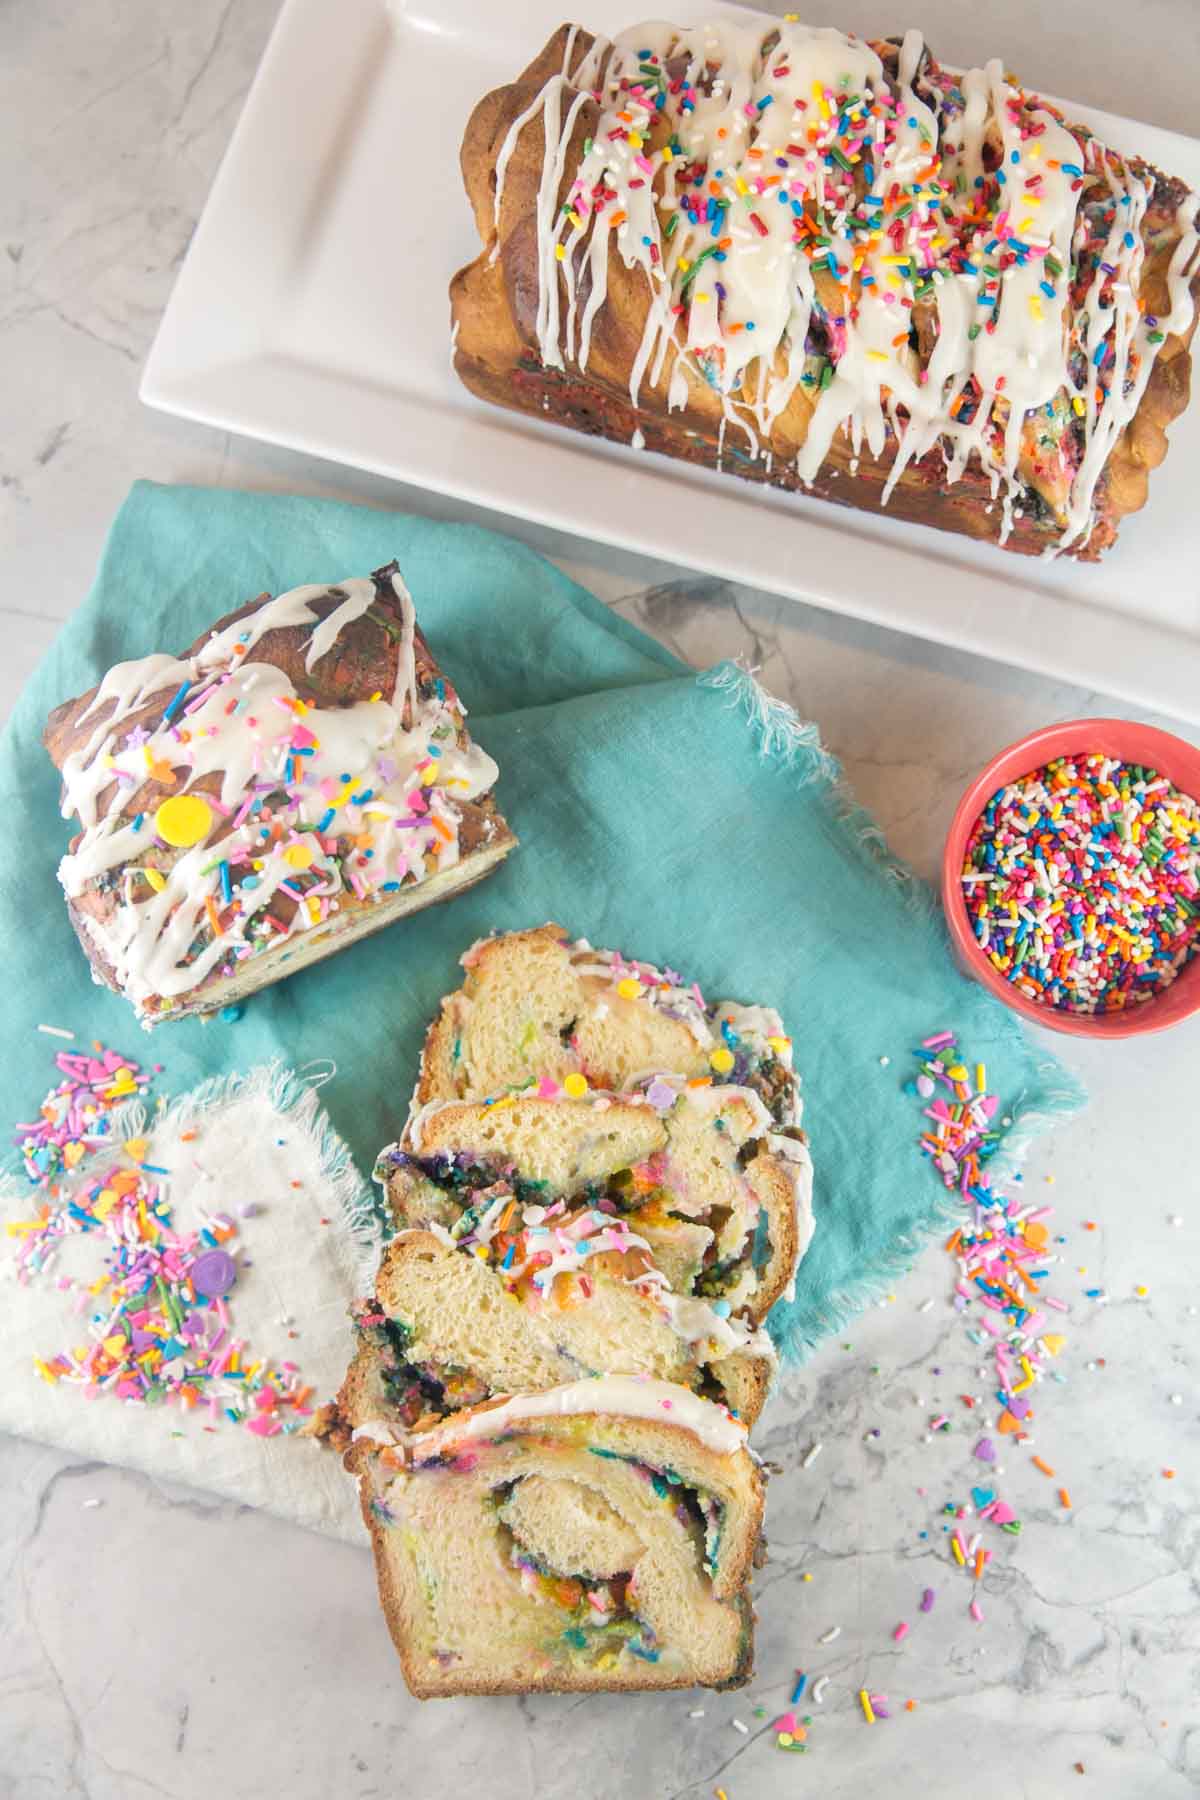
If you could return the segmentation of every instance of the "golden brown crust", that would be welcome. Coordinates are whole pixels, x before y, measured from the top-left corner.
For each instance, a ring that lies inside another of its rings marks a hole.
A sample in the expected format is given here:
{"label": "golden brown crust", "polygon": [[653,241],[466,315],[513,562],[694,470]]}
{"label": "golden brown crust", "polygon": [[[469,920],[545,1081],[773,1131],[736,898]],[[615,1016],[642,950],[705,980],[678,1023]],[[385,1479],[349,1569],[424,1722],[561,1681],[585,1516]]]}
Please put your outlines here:
{"label": "golden brown crust", "polygon": [[719,1359],[710,1365],[711,1372],[724,1394],[724,1401],[749,1430],[756,1424],[767,1401],[776,1366],[773,1357],[743,1354],[738,1356]]}
{"label": "golden brown crust", "polygon": [[[515,121],[533,104],[546,79],[561,69],[568,29],[562,26],[518,81],[485,96],[473,113],[462,148],[463,177],[481,238],[482,253],[454,276],[450,288],[455,370],[467,388],[485,402],[622,444],[640,437],[646,450],[767,485],[996,543],[1002,513],[983,468],[974,460],[954,483],[947,483],[943,456],[937,447],[905,468],[884,507],[882,493],[891,471],[897,441],[890,423],[880,458],[839,431],[814,480],[804,483],[794,468],[813,404],[799,388],[756,456],[725,417],[718,397],[692,368],[678,364],[687,386],[687,405],[668,407],[668,394],[678,363],[671,347],[657,384],[644,379],[636,406],[628,389],[649,302],[649,286],[640,268],[627,269],[614,240],[609,254],[606,299],[594,318],[587,370],[543,367],[535,329],[539,282],[535,208],[544,161],[545,113],[538,108],[518,135],[505,175],[498,232],[493,218],[497,155]],[[1077,560],[1096,561],[1115,540],[1121,518],[1145,504],[1150,471],[1167,452],[1166,428],[1188,403],[1193,323],[1182,336],[1168,336],[1160,349],[1137,412],[1118,439],[1094,492],[1094,527],[1068,551]],[[1148,304],[1166,310],[1165,275],[1174,244],[1165,227],[1184,187],[1137,161],[1133,165],[1154,187],[1143,232],[1148,248],[1141,282]],[[1059,539],[1061,522],[1031,494],[1031,504],[1017,508],[1003,548],[1038,556]],[[581,107],[565,160],[558,201],[565,199],[583,140],[594,130],[599,109],[590,99]],[[895,45],[876,41],[872,47],[891,65],[896,61]],[[1192,296],[1200,302],[1200,265],[1191,278]],[[580,31],[576,45],[591,48],[592,35]],[[586,297],[586,274],[581,278],[580,305]]]}

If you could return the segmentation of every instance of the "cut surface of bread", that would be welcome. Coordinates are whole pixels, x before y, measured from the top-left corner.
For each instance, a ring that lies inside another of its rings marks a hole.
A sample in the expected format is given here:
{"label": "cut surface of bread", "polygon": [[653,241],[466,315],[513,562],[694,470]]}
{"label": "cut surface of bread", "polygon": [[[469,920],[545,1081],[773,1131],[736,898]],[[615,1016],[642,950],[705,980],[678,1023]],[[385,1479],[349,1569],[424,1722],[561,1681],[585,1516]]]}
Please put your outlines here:
{"label": "cut surface of bread", "polygon": [[394,563],[368,577],[261,598],[221,621],[179,657],[157,654],[113,667],[96,689],[55,709],[44,739],[63,780],[63,812],[80,826],[59,871],[73,925],[97,979],[129,998],[146,1024],[222,1008],[411,912],[443,900],[483,878],[514,847],[515,839],[493,803],[496,766],[466,733],[463,708],[417,628],[411,598]]}
{"label": "cut surface of bread", "polygon": [[[776,1011],[763,1005],[706,1001],[698,986],[676,972],[571,938],[561,926],[551,924],[480,940],[461,958],[466,977],[460,989],[446,996],[428,1032],[405,1143],[415,1130],[436,1132],[440,1102],[482,1101],[530,1091],[543,1098],[593,1089],[640,1090],[654,1100],[670,1098],[651,1078],[666,1071],[687,1081],[748,1089],[771,1115],[769,1149],[790,1178],[793,1226],[784,1220],[782,1184],[761,1166],[752,1177],[769,1217],[776,1217],[779,1255],[763,1288],[768,1306],[789,1288],[796,1263],[813,1236],[812,1166],[803,1131],[799,1078],[792,1064],[792,1044]],[[680,1291],[693,1285],[705,1248],[694,1239],[689,1253],[679,1240],[660,1246],[660,1266]]]}
{"label": "cut surface of bread", "polygon": [[585,432],[729,473],[1037,553],[1060,551],[1092,561],[1113,543],[1122,517],[1145,503],[1149,473],[1167,453],[1166,428],[1187,404],[1199,269],[1195,193],[1138,157],[1124,157],[1005,76],[998,60],[962,73],[939,67],[918,34],[868,41],[748,11],[682,27],[654,20],[607,38],[564,24],[516,80],[483,96],[465,130],[460,163],[482,248],[451,284],[455,370],[479,398]]}
{"label": "cut surface of bread", "polygon": [[647,1102],[604,1095],[594,1100],[524,1096],[507,1105],[491,1106],[472,1103],[438,1103],[410,1122],[408,1136],[415,1154],[429,1163],[463,1154],[502,1170],[512,1167],[529,1183],[571,1195],[607,1178],[614,1171],[642,1163],[666,1148],[667,1132],[656,1111]]}
{"label": "cut surface of bread", "polygon": [[[779,1144],[804,1150],[772,1129],[772,1121],[753,1091],[728,1085],[695,1087],[657,1076],[646,1095],[540,1096],[524,1092],[495,1105],[434,1101],[409,1123],[408,1145],[383,1153],[376,1173],[387,1185],[394,1212],[408,1224],[447,1224],[480,1248],[507,1250],[504,1233],[497,1239],[497,1217],[510,1236],[520,1235],[522,1259],[540,1247],[553,1268],[579,1268],[578,1223],[542,1217],[548,1203],[559,1209],[582,1197],[609,1228],[622,1220],[643,1239],[671,1288],[718,1301],[758,1323],[793,1278],[798,1250],[797,1211],[804,1198],[799,1165],[778,1151]],[[531,1231],[520,1228],[532,1202]],[[582,1237],[592,1236],[585,1206]],[[486,1193],[488,1213],[478,1217]]]}
{"label": "cut surface of bread", "polygon": [[560,1083],[572,1073],[581,1073],[594,1087],[618,1090],[641,1072],[670,1069],[686,1075],[704,1075],[714,1040],[704,1012],[688,989],[647,964],[635,965],[580,941],[574,944],[560,926],[550,924],[479,941],[461,959],[467,976],[461,989],[447,997],[429,1032],[416,1099],[420,1105],[438,1099],[486,1099],[541,1078]]}
{"label": "cut surface of bread", "polygon": [[[542,1295],[525,1275],[513,1279],[498,1260],[488,1261],[425,1230],[403,1231],[387,1248],[376,1282],[375,1297],[356,1310],[361,1348],[337,1402],[340,1416],[351,1427],[372,1416],[385,1417],[404,1430],[420,1430],[452,1412],[490,1397],[542,1391],[582,1377],[607,1373],[649,1376],[678,1383],[724,1405],[748,1427],[759,1417],[775,1364],[770,1339],[717,1315],[704,1303],[691,1302],[696,1317],[680,1319],[678,1297],[664,1293],[647,1256],[632,1249],[600,1248],[587,1259],[586,1274],[557,1275],[551,1290]],[[595,1241],[629,1242],[629,1233],[604,1232]]]}
{"label": "cut surface of bread", "polygon": [[763,1481],[739,1427],[717,1408],[669,1384],[606,1377],[464,1413],[400,1447],[379,1422],[358,1427],[346,1463],[359,1477],[363,1511],[374,1548],[381,1599],[409,1687],[419,1698],[467,1694],[739,1685],[751,1671],[753,1617],[745,1587],[762,1519]]}
{"label": "cut surface of bread", "polygon": [[558,1082],[579,1071],[597,1088],[619,1090],[638,1074],[665,1069],[688,1075],[706,1075],[714,1040],[705,1014],[691,991],[647,964],[629,964],[583,942],[573,945],[559,927],[551,925],[481,941],[463,956],[467,977],[462,990],[446,999],[429,1035],[417,1096],[419,1103],[448,1098],[488,1098],[525,1084],[536,1075]]}
{"label": "cut surface of bread", "polygon": [[461,959],[466,978],[460,988],[446,997],[427,1035],[415,1097],[416,1109],[438,1100],[486,1100],[541,1082],[559,1086],[576,1075],[598,1090],[624,1091],[649,1075],[665,1072],[753,1088],[780,1127],[800,1125],[799,1083],[791,1064],[791,1042],[777,1013],[767,1007],[706,1002],[698,986],[676,973],[570,937],[562,927],[551,924],[495,936],[475,943]]}

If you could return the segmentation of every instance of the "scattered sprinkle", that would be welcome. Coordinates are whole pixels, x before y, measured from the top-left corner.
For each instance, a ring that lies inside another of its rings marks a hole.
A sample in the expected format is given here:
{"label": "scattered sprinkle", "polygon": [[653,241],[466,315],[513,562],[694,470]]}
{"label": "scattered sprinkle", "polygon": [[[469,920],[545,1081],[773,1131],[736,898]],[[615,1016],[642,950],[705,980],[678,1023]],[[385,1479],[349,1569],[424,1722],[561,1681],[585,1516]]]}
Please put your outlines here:
{"label": "scattered sprinkle", "polygon": [[153,1079],[132,1059],[97,1043],[92,1053],[69,1051],[55,1053],[54,1062],[63,1079],[46,1094],[35,1121],[18,1125],[16,1140],[27,1177],[34,1184],[42,1187],[54,1182],[60,1173],[73,1171],[85,1157],[111,1140],[113,1112],[128,1101],[145,1096]]}
{"label": "scattered sprinkle", "polygon": [[295,1433],[314,1410],[295,1364],[254,1356],[235,1330],[226,1299],[237,1282],[236,1223],[227,1213],[208,1214],[196,1231],[176,1230],[167,1193],[168,1168],[149,1163],[150,1143],[145,1137],[116,1141],[113,1114],[127,1099],[144,1096],[153,1078],[130,1059],[97,1043],[91,1053],[60,1051],[53,1059],[64,1079],[45,1098],[38,1121],[18,1127],[23,1163],[38,1196],[29,1220],[8,1223],[7,1233],[15,1239],[16,1276],[22,1286],[53,1274],[64,1240],[94,1234],[104,1247],[98,1278],[85,1282],[58,1276],[57,1288],[75,1291],[75,1312],[82,1317],[70,1347],[34,1360],[35,1369],[48,1384],[79,1388],[88,1401],[104,1395],[137,1405],[163,1405],[204,1415],[207,1429],[226,1419],[261,1437]]}

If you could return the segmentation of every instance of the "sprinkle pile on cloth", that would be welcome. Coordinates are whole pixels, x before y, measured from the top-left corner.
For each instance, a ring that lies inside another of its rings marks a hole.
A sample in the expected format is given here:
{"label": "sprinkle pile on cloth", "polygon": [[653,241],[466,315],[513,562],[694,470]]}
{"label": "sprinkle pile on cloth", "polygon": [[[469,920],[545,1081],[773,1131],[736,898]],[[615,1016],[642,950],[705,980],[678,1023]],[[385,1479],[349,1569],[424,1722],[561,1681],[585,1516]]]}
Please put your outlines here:
{"label": "sprinkle pile on cloth", "polygon": [[1058,759],[997,791],[973,827],[964,854],[962,880],[968,915],[980,946],[997,970],[1031,999],[1073,1013],[1109,1013],[1150,1000],[1171,983],[1200,946],[1200,804],[1153,770],[1096,754]]}
{"label": "sprinkle pile on cloth", "polygon": [[[45,1097],[36,1120],[18,1125],[16,1142],[26,1174],[33,1184],[50,1186],[62,1172],[70,1173],[91,1153],[109,1142],[114,1109],[146,1094],[153,1077],[132,1060],[95,1042],[91,1052],[61,1051],[53,1059],[63,1078]],[[163,1065],[155,1065],[153,1073],[160,1073]]]}
{"label": "sprinkle pile on cloth", "polygon": [[[296,1363],[254,1358],[236,1331],[227,1301],[238,1281],[237,1224],[225,1211],[208,1214],[196,1230],[175,1230],[166,1184],[170,1170],[147,1162],[149,1146],[145,1137],[114,1142],[111,1115],[123,1101],[145,1092],[150,1082],[133,1061],[96,1044],[92,1056],[62,1051],[54,1060],[65,1078],[48,1096],[37,1122],[18,1127],[22,1161],[40,1196],[32,1218],[7,1222],[6,1233],[16,1240],[17,1280],[53,1279],[82,1319],[81,1342],[34,1360],[44,1381],[77,1386],[89,1401],[107,1393],[126,1403],[205,1410],[207,1430],[229,1420],[263,1438],[298,1431],[312,1411],[312,1390],[304,1386]],[[104,1240],[103,1267],[88,1281],[55,1272],[66,1240],[91,1233]]]}

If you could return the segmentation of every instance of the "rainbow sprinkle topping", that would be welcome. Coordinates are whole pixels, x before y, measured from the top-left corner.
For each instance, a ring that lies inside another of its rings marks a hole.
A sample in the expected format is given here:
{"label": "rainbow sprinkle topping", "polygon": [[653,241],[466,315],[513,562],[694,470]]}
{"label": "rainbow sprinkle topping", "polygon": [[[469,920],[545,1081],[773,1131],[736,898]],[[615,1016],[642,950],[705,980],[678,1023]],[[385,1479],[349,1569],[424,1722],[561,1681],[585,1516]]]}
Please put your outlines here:
{"label": "rainbow sprinkle topping", "polygon": [[962,883],[969,918],[981,949],[1000,973],[1030,999],[1075,1013],[1109,1013],[1147,1002],[1172,983],[1200,945],[1200,805],[1157,772],[1098,754],[1060,758],[997,791],[972,829],[964,855]]}

